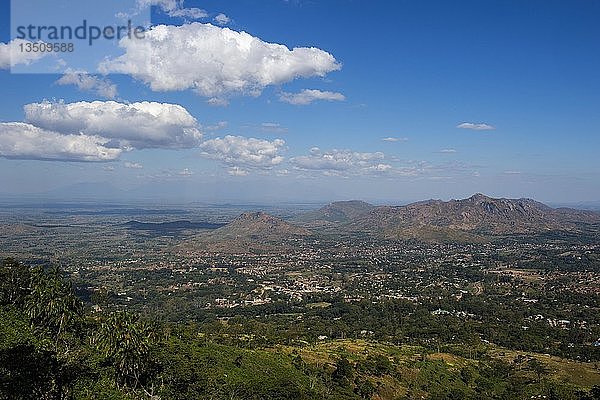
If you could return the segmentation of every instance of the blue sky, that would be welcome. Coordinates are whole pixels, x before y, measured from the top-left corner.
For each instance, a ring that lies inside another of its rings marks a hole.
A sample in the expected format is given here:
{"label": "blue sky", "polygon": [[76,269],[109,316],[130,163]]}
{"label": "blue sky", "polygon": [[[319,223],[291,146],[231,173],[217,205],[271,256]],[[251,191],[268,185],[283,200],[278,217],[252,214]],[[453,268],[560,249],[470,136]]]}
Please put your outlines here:
{"label": "blue sky", "polygon": [[[596,161],[600,143],[600,3],[593,1],[306,1],[298,0],[190,1],[161,0],[152,10],[152,25],[164,24],[171,46],[156,45],[154,55],[169,62],[157,72],[140,73],[140,66],[131,67],[137,47],[116,47],[109,63],[95,70],[56,73],[10,73],[16,68],[14,56],[0,71],[0,195],[26,196],[31,193],[71,193],[66,188],[83,184],[105,188],[106,196],[191,201],[322,201],[357,198],[380,202],[402,202],[430,198],[461,198],[477,192],[506,197],[530,197],[555,203],[600,200],[600,162]],[[0,43],[11,41],[9,1],[1,2]],[[144,120],[124,121],[127,134],[113,120],[127,111]],[[248,52],[242,52],[242,30],[259,42]],[[199,41],[198,48],[171,50],[188,38]],[[59,112],[68,112],[73,124],[60,124],[51,118]],[[19,64],[20,72],[44,61],[34,60]],[[160,118],[141,102],[158,103]],[[102,102],[102,116],[90,121],[95,107]],[[225,30],[238,45],[228,48]],[[86,149],[73,153],[74,144]]]}

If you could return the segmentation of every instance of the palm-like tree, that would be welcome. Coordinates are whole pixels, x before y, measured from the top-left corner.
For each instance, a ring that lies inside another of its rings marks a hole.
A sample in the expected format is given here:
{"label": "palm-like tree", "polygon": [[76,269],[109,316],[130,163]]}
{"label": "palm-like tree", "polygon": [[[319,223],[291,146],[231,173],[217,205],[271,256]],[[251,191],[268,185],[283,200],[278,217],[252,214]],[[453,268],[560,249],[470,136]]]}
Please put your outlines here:
{"label": "palm-like tree", "polygon": [[155,332],[152,326],[133,314],[126,312],[115,312],[102,321],[98,330],[94,336],[93,341],[106,359],[110,361],[115,369],[115,374],[117,386],[128,385],[135,389],[143,386],[143,382],[151,367],[150,351]]}
{"label": "palm-like tree", "polygon": [[26,309],[29,317],[35,325],[48,329],[53,335],[55,339],[55,350],[57,350],[59,342],[67,330],[73,327],[80,319],[83,313],[83,304],[80,299],[75,296],[71,284],[62,278],[60,272],[57,268],[52,269],[49,273],[45,273],[41,268],[33,271],[31,279],[30,292],[26,300]]}
{"label": "palm-like tree", "polygon": [[43,343],[43,354],[47,354],[53,362],[54,368],[52,372],[51,386],[46,394],[39,398],[65,398],[69,397],[70,385],[74,377],[73,372],[79,368],[77,357],[71,351],[79,340],[76,336],[78,323],[81,319],[83,312],[83,303],[75,296],[71,284],[61,276],[60,272],[56,267],[48,272],[41,268],[28,269],[27,274],[29,281],[24,284],[21,273],[20,283],[24,285],[16,288],[22,291],[22,300],[26,312],[33,326],[41,331],[41,337],[46,339]]}
{"label": "palm-like tree", "polygon": [[22,306],[30,289],[30,282],[31,276],[29,267],[24,265],[13,259],[9,258],[4,260],[0,268],[0,303],[8,304],[16,306]]}

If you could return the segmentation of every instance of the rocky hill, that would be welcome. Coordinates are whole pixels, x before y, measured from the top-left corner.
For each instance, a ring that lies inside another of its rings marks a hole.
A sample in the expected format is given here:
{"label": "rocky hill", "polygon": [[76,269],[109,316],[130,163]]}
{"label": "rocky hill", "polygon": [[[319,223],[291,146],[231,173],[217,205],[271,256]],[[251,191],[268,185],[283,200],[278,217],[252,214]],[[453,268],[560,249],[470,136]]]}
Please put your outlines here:
{"label": "rocky hill", "polygon": [[226,225],[212,232],[211,236],[215,238],[229,239],[236,238],[254,238],[264,240],[276,239],[290,237],[308,236],[312,233],[303,227],[296,226],[281,219],[263,212],[249,212],[242,214]]}
{"label": "rocky hill", "polygon": [[328,226],[333,224],[346,223],[351,222],[360,216],[374,209],[374,205],[362,201],[354,200],[349,201],[340,201],[331,203],[317,210],[311,211],[298,216],[292,219],[292,222],[311,227]]}
{"label": "rocky hill", "polygon": [[452,236],[526,234],[541,233],[549,231],[574,231],[582,224],[600,224],[600,214],[593,212],[569,209],[554,209],[532,199],[517,199],[491,198],[482,194],[476,194],[468,199],[447,201],[435,200],[424,201],[403,206],[387,206],[377,207],[350,222],[346,227],[352,231],[370,232],[390,237],[410,237],[448,235]]}

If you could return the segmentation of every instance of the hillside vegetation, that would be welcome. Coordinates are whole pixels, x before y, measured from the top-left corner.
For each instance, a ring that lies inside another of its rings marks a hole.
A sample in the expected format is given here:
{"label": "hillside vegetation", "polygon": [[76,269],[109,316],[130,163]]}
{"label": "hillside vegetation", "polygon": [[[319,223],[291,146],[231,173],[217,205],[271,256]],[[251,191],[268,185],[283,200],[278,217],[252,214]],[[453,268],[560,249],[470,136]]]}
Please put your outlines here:
{"label": "hillside vegetation", "polygon": [[[209,335],[202,325],[161,323],[109,306],[100,292],[87,305],[75,296],[71,285],[57,269],[31,268],[8,258],[0,268],[0,399],[365,399],[407,399],[418,398],[441,399],[526,399],[540,395],[552,399],[600,399],[600,370],[597,365],[529,353],[514,352],[492,346],[464,349],[441,343],[433,347],[400,345],[358,339],[297,343],[283,343],[260,346],[248,338],[264,334],[261,328],[251,334],[235,334],[235,320],[214,323]],[[269,338],[268,343],[276,342],[278,338]],[[101,311],[104,306],[113,311]]]}

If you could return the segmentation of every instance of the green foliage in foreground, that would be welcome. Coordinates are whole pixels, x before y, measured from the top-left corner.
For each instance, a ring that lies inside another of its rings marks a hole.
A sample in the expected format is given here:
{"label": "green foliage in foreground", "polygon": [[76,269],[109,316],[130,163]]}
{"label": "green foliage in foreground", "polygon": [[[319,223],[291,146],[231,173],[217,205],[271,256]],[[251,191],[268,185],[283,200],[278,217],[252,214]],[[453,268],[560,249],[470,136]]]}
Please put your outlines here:
{"label": "green foliage in foreground", "polygon": [[[233,343],[231,336],[223,340],[230,345],[219,344],[214,335],[209,339],[196,326],[180,324],[168,325],[146,320],[141,316],[122,311],[110,312],[86,312],[83,303],[75,296],[70,283],[62,278],[59,271],[25,267],[11,259],[0,265],[0,399],[351,399],[405,399],[418,398],[441,399],[526,399],[541,395],[549,399],[600,399],[600,387],[589,384],[579,385],[554,377],[550,368],[536,358],[514,363],[484,355],[475,360],[448,354],[431,354],[424,348],[405,348],[376,342],[342,341],[302,347],[243,348],[243,340]],[[598,371],[591,378],[600,380]]]}

